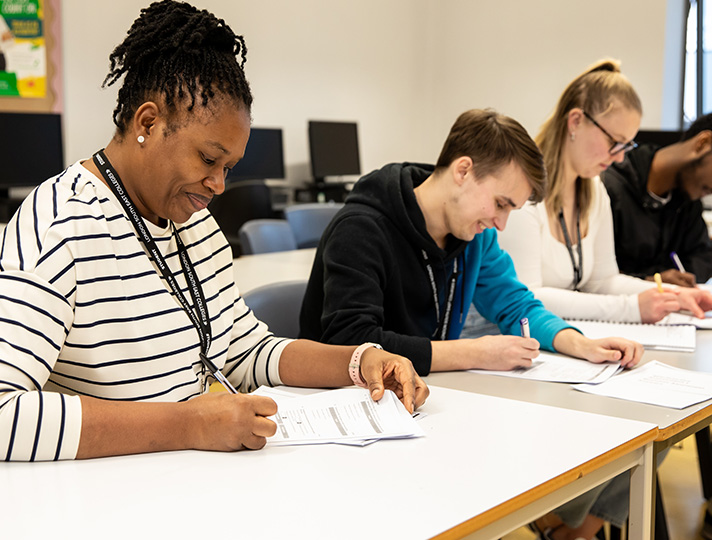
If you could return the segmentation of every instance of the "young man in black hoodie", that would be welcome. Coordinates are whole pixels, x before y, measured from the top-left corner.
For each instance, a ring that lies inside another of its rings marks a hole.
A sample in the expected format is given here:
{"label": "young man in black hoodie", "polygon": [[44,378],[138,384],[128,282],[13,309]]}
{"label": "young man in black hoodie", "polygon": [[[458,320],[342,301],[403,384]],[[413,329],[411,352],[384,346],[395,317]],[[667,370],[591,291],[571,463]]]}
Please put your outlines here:
{"label": "young man in black hoodie", "polygon": [[[503,370],[529,366],[541,347],[597,362],[621,360],[624,366],[631,367],[639,361],[643,348],[638,344],[618,337],[592,341],[548,311],[516,277],[510,257],[498,247],[496,229],[504,229],[509,213],[531,199],[542,200],[546,175],[540,151],[520,124],[493,111],[471,110],[462,114],[454,124],[435,167],[410,163],[389,165],[362,178],[321,238],[301,312],[301,337],[337,344],[376,342],[388,350],[410,358],[419,374],[439,371],[477,368]],[[458,340],[468,309],[473,302],[482,315],[498,325],[504,335]],[[520,337],[520,320],[527,317],[532,337]]]}
{"label": "young man in black hoodie", "polygon": [[[702,216],[702,197],[712,193],[712,113],[697,119],[684,134],[680,142],[662,148],[652,145],[642,145],[626,154],[626,159],[621,163],[615,163],[604,172],[601,177],[609,193],[614,222],[616,257],[621,272],[638,277],[652,280],[656,271],[661,274],[663,281],[682,286],[693,286],[698,282],[706,282],[712,275],[712,245],[707,226]],[[677,254],[684,270],[679,270],[671,257],[673,251]]]}

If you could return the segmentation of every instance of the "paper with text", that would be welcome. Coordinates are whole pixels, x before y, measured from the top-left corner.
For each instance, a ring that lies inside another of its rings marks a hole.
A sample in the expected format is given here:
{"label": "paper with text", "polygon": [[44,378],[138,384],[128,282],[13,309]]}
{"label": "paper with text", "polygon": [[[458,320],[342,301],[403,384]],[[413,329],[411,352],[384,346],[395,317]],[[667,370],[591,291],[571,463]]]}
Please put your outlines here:
{"label": "paper with text", "polygon": [[509,371],[471,370],[472,372],[541,381],[554,382],[598,384],[606,380],[622,369],[619,363],[609,363],[597,364],[563,355],[540,352],[539,356],[534,360],[530,368],[519,368]]}
{"label": "paper with text", "polygon": [[682,409],[712,398],[712,374],[681,369],[656,361],[651,361],[628,372],[616,376],[597,386],[585,385],[573,385],[575,389],[588,393],[678,409]]}
{"label": "paper with text", "polygon": [[695,350],[696,344],[696,328],[691,325],[672,325],[629,323],[621,323],[602,321],[576,320],[566,320],[577,328],[587,337],[594,339],[598,339],[615,336],[622,337],[641,343],[646,349],[691,352]]}
{"label": "paper with text", "polygon": [[712,312],[705,312],[705,318],[699,319],[693,315],[679,312],[671,313],[656,324],[677,325],[692,325],[699,329],[712,329]]}
{"label": "paper with text", "polygon": [[367,389],[355,388],[346,388],[293,397],[280,396],[272,390],[261,389],[257,393],[274,398],[278,406],[278,413],[270,417],[277,425],[277,433],[267,441],[267,445],[284,445],[338,443],[362,445],[383,439],[421,437],[424,433],[393,392],[388,389],[380,401],[374,403]]}

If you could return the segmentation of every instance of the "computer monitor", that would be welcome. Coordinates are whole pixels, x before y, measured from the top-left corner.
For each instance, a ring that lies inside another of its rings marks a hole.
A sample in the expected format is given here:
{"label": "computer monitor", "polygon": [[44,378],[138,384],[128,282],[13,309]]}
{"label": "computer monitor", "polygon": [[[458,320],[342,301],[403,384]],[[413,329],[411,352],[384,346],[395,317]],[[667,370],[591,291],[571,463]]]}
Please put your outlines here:
{"label": "computer monitor", "polygon": [[682,132],[670,130],[640,130],[634,140],[639,144],[652,144],[662,146],[666,146],[680,141],[682,136]]}
{"label": "computer monitor", "polygon": [[3,196],[7,196],[7,188],[22,186],[34,186],[59,173],[64,169],[63,146],[61,124],[61,115],[52,113],[24,113],[0,112],[0,189],[6,190]]}
{"label": "computer monitor", "polygon": [[281,179],[285,178],[284,168],[283,139],[282,129],[276,128],[262,128],[252,127],[244,156],[230,172],[227,177],[228,182],[244,180],[271,179]]}
{"label": "computer monitor", "polygon": [[357,124],[352,122],[310,121],[308,130],[312,176],[316,183],[323,183],[327,176],[360,175],[360,165]]}

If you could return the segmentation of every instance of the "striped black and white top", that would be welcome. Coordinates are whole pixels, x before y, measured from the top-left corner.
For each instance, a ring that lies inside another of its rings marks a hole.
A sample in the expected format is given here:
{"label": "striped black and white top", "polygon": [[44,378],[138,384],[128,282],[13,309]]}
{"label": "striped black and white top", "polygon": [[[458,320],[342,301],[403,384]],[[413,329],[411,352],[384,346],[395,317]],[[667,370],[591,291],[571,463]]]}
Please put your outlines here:
{"label": "striped black and white top", "polygon": [[[107,186],[77,162],[57,177],[47,180],[29,195],[0,236],[0,460],[43,460],[74,459],[78,447],[81,425],[81,406],[78,394],[113,400],[152,401],[184,401],[204,392],[205,376],[198,354],[200,349],[198,333],[145,252],[125,214]],[[280,384],[278,369],[280,355],[290,340],[274,337],[244,304],[234,284],[231,249],[207,210],[196,212],[187,223],[176,226],[202,285],[210,316],[213,341],[208,356],[240,391],[250,391],[262,384]],[[177,255],[176,241],[170,226],[165,229],[146,223],[189,302],[191,298]]]}

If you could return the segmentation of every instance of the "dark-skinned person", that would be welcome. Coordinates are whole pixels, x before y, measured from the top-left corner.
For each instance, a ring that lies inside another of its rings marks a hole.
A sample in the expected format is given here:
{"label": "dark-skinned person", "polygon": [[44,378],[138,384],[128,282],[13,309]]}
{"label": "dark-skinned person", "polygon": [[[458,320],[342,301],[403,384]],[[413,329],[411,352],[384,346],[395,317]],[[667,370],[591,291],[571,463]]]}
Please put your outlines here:
{"label": "dark-skinned person", "polygon": [[[406,358],[385,352],[372,343],[341,347],[276,337],[246,306],[234,284],[231,249],[206,207],[224,189],[225,173],[242,158],[250,132],[252,94],[244,73],[245,43],[223,20],[188,4],[165,0],[146,7],[110,56],[110,71],[103,84],[111,85],[123,78],[114,112],[115,134],[106,147],[41,184],[23,203],[0,236],[0,327],[0,452],[5,460],[29,461],[69,459],[184,449],[224,451],[261,448],[277,428],[269,416],[278,412],[275,402],[263,396],[245,395],[260,385],[335,387],[357,383],[367,386],[374,400],[393,389],[410,412],[425,400],[428,390]],[[206,391],[214,376],[238,393]]]}

